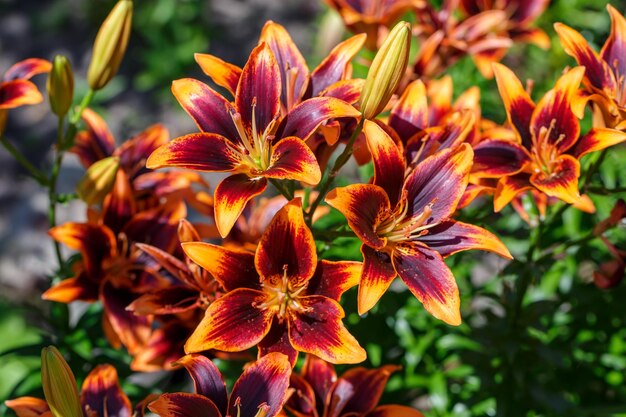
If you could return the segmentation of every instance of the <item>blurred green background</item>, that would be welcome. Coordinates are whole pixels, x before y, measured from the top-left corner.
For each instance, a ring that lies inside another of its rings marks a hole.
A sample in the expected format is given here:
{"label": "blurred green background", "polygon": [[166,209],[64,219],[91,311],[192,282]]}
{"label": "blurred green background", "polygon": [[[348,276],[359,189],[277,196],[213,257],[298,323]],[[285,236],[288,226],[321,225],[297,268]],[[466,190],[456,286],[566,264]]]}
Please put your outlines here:
{"label": "blurred green background", "polygon": [[[400,286],[384,296],[380,304],[363,319],[351,312],[347,318],[350,328],[368,352],[366,367],[398,362],[404,368],[392,377],[382,403],[412,404],[430,417],[495,415],[499,404],[506,403],[510,411],[506,415],[543,416],[626,416],[626,285],[603,291],[592,284],[591,274],[598,264],[611,258],[603,245],[593,240],[589,245],[574,247],[558,260],[546,259],[534,272],[533,285],[514,327],[510,320],[511,291],[524,265],[508,264],[494,256],[473,252],[454,255],[449,260],[461,289],[464,324],[454,329],[430,317],[413,297]],[[162,122],[176,135],[195,130],[169,92],[171,80],[188,76],[205,79],[193,61],[194,52],[210,52],[236,64],[243,65],[266,19],[272,19],[284,24],[313,64],[321,59],[317,47],[324,44],[326,33],[316,28],[331,12],[314,0],[232,1],[153,0],[136,2],[132,38],[120,75],[98,98],[95,106],[105,115],[118,139],[123,139],[153,123]],[[130,375],[128,356],[113,350],[102,340],[98,305],[73,309],[69,327],[56,330],[45,326],[48,317],[69,315],[65,308],[40,302],[39,295],[46,285],[45,266],[26,281],[0,263],[0,388],[0,400],[28,394],[40,395],[38,354],[42,345],[54,342],[70,355],[70,362],[80,381],[96,363],[115,363],[134,402],[150,391],[189,384],[183,374]],[[44,0],[38,1],[0,0],[0,72],[16,61],[33,56],[51,58],[55,52],[70,56],[77,74],[84,74],[92,41],[99,25],[115,1]],[[576,63],[564,53],[551,25],[559,20],[579,30],[598,51],[611,29],[603,0],[555,0],[537,22],[554,41],[548,52],[526,44],[514,47],[503,61],[521,77],[535,80],[534,98],[548,90],[565,67]],[[41,109],[12,113],[6,136],[20,138],[20,145],[32,159],[45,164],[55,125]],[[529,228],[510,207],[493,216],[489,203],[473,205],[461,217],[498,232],[515,256],[525,254]],[[457,95],[472,85],[480,86],[483,116],[502,123],[506,117],[494,81],[484,79],[467,58],[450,69]],[[609,213],[617,196],[593,196],[599,211],[591,216],[569,208],[542,244],[543,248],[582,236]],[[626,148],[611,149],[596,177],[608,187],[626,187]],[[359,258],[358,241],[343,238],[331,248],[320,248],[326,258]],[[3,187],[0,208],[4,222],[11,222],[14,186]],[[22,229],[1,230],[2,256],[8,256],[11,243]],[[626,231],[623,227],[608,234],[617,246],[626,247]],[[45,232],[39,218],[25,219],[22,227]],[[231,382],[242,364],[222,364]],[[3,164],[1,179],[20,174],[18,168]],[[346,295],[346,311],[356,312],[354,292]],[[325,220],[329,223],[343,221],[335,212]],[[611,2],[619,11],[626,11],[626,2]],[[86,90],[84,79],[78,82],[78,97]],[[362,180],[367,181],[370,171],[361,169]],[[593,155],[582,160],[585,166],[594,161]]]}

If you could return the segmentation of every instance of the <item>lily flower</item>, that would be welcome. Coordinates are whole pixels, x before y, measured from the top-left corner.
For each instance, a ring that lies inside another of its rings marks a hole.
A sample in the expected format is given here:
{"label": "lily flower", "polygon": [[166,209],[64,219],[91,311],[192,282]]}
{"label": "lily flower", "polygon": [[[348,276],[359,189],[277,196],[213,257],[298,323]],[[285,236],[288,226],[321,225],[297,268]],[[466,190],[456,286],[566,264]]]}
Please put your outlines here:
{"label": "lily flower", "polygon": [[104,308],[103,326],[113,346],[123,344],[132,355],[138,353],[150,336],[151,317],[137,316],[125,309],[131,302],[147,290],[163,285],[163,279],[147,266],[135,244],[147,243],[166,251],[171,251],[177,246],[176,229],[180,219],[186,215],[185,205],[180,201],[174,200],[152,209],[138,212],[131,193],[131,187],[124,171],[119,170],[114,188],[104,201],[102,213],[91,212],[91,220],[85,223],[71,222],[52,228],[49,233],[53,239],[81,253],[83,259],[74,265],[74,276],[59,282],[42,294],[43,299],[66,303],[78,300],[90,302],[100,300]]}
{"label": "lily flower", "polygon": [[52,68],[52,64],[46,60],[35,58],[30,58],[19,62],[10,67],[4,74],[0,82],[0,111],[6,110],[26,105],[30,105],[37,104],[43,101],[43,97],[37,88],[35,84],[29,81],[33,76],[44,73],[48,73]]}
{"label": "lily flower", "polygon": [[366,47],[371,50],[377,50],[379,46],[379,39],[384,39],[386,35],[385,31],[396,22],[399,17],[407,12],[424,6],[425,1],[419,0],[324,0],[328,5],[339,13],[348,29],[354,33],[365,33],[367,37]]}
{"label": "lily flower", "polygon": [[148,405],[149,410],[161,417],[196,417],[200,416],[223,417],[233,416],[250,417],[273,417],[279,415],[287,398],[291,365],[285,355],[275,352],[262,357],[246,368],[235,383],[229,396],[226,389],[226,385],[220,371],[208,358],[196,354],[184,356],[178,361],[178,365],[184,366],[192,377],[196,393],[164,393]]}
{"label": "lily flower", "polygon": [[[130,417],[132,413],[131,402],[120,386],[116,369],[109,364],[97,365],[87,376],[84,380],[80,394],[80,399],[83,415],[87,417]],[[4,403],[16,413],[18,417],[52,417],[53,415],[46,401],[35,397],[21,397],[12,400],[8,400]]]}
{"label": "lily flower", "polygon": [[192,79],[183,79],[174,82],[172,87],[174,94],[182,106],[196,122],[202,132],[180,137],[157,149],[148,159],[147,167],[152,169],[169,166],[204,171],[233,173],[216,186],[214,198],[215,216],[216,225],[223,238],[228,234],[249,200],[265,191],[268,179],[283,180],[287,179],[300,181],[310,184],[318,184],[321,178],[321,172],[314,155],[304,142],[325,120],[341,117],[358,117],[360,113],[349,104],[331,97],[321,97],[305,100],[283,116],[281,112],[281,100],[282,90],[281,69],[269,45],[262,41],[253,51],[239,78],[233,104],[202,82]]}
{"label": "lily flower", "polygon": [[608,3],[607,9],[611,17],[611,32],[599,54],[592,48],[581,34],[570,27],[561,23],[556,23],[554,26],[559,36],[566,53],[574,57],[578,64],[586,68],[585,75],[583,81],[586,91],[586,98],[596,105],[598,118],[594,119],[595,125],[604,126],[621,130],[626,130],[626,62],[623,51],[626,46],[626,18]]}
{"label": "lily flower", "polygon": [[503,10],[491,9],[482,11],[476,14],[459,18],[455,14],[460,0],[445,0],[438,11],[431,3],[416,11],[417,22],[414,27],[416,35],[421,42],[420,49],[413,68],[413,75],[419,78],[430,78],[436,76],[465,56],[470,56],[481,73],[486,77],[492,78],[490,63],[499,61],[507,50],[512,46],[513,42],[506,31],[507,23],[507,13]]}
{"label": "lily flower", "polygon": [[222,285],[226,293],[209,305],[203,320],[186,343],[185,350],[190,353],[213,349],[231,352],[242,351],[259,344],[259,357],[275,351],[286,354],[294,365],[299,351],[311,353],[333,363],[356,363],[365,360],[365,352],[343,325],[341,320],[345,314],[339,303],[340,295],[357,284],[361,266],[359,262],[344,262],[318,261],[313,236],[304,221],[300,199],[296,198],[279,210],[265,231],[254,254],[240,249],[236,250],[201,242],[188,242],[183,244],[184,251],[192,260],[204,268]]}
{"label": "lily flower", "polygon": [[294,391],[285,405],[286,409],[299,417],[321,417],[326,416],[349,417],[424,417],[421,413],[412,408],[398,405],[378,405],[386,384],[392,373],[398,370],[399,366],[389,365],[376,369],[367,369],[359,366],[348,370],[338,378],[332,365],[312,355],[307,355],[302,370],[300,374],[291,374],[291,387]]}
{"label": "lily flower", "polygon": [[0,135],[2,134],[6,123],[8,110],[14,108],[26,105],[32,105],[37,104],[43,101],[43,97],[36,85],[28,80],[36,75],[49,72],[52,68],[52,64],[46,60],[35,58],[29,58],[15,64],[8,69],[0,80]]}
{"label": "lily flower", "polygon": [[472,165],[473,153],[469,144],[462,144],[456,148],[445,149],[425,159],[405,177],[405,163],[401,152],[387,133],[377,124],[367,121],[364,126],[365,137],[374,162],[373,184],[358,184],[337,188],[328,194],[326,202],[344,215],[349,225],[363,243],[361,250],[364,260],[358,295],[358,313],[363,314],[370,310],[387,290],[398,275],[431,315],[453,325],[461,324],[459,293],[454,277],[442,258],[463,250],[478,249],[491,251],[510,259],[510,253],[497,237],[481,227],[451,220],[468,183],[468,176]]}
{"label": "lily flower", "polygon": [[482,140],[475,148],[475,162],[473,176],[485,178],[497,178],[497,183],[494,198],[494,210],[499,211],[521,193],[534,189],[551,197],[555,197],[584,211],[592,212],[596,209],[588,197],[580,195],[578,185],[580,174],[580,158],[588,153],[603,149],[626,140],[626,133],[606,128],[594,128],[581,137],[579,121],[584,109],[584,101],[578,100],[577,91],[585,72],[585,67],[577,67],[570,70],[558,79],[554,87],[536,105],[511,70],[500,64],[493,64],[499,91],[507,112],[509,124],[515,133],[515,140],[501,139]]}
{"label": "lily flower", "polygon": [[408,85],[401,96],[393,106],[387,124],[392,130],[391,135],[397,138],[403,145],[408,167],[412,168],[428,157],[443,149],[456,147],[465,142],[471,142],[477,134],[478,124],[481,115],[480,104],[480,94],[478,89],[472,88],[461,94],[454,104],[452,101],[452,79],[447,76],[439,80],[433,80],[426,85],[420,80],[414,81]]}

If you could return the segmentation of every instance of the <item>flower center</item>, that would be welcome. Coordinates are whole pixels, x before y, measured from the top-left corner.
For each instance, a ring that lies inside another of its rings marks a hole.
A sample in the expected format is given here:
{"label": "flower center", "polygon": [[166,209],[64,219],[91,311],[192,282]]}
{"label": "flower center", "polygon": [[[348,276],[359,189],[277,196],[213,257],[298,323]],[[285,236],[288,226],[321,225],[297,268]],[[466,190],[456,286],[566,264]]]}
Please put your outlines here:
{"label": "flower center", "polygon": [[429,229],[439,224],[435,222],[431,223],[426,223],[432,214],[432,206],[436,200],[427,204],[421,212],[416,215],[409,217],[407,216],[408,206],[406,199],[402,199],[393,212],[390,212],[386,218],[376,227],[375,232],[381,237],[386,237],[388,241],[393,243],[405,241],[413,241],[428,233]]}
{"label": "flower center", "polygon": [[254,170],[252,171],[256,173],[264,171],[269,167],[271,159],[271,143],[274,138],[273,132],[279,116],[275,117],[261,133],[257,130],[255,113],[256,113],[257,100],[255,96],[252,101],[251,129],[246,129],[242,121],[241,114],[237,112],[232,108],[229,111],[232,120],[239,135],[241,144],[238,146],[233,144],[232,149],[241,155],[243,163]]}
{"label": "flower center", "polygon": [[532,135],[533,144],[532,151],[533,161],[535,165],[534,172],[542,172],[547,175],[551,175],[553,166],[558,156],[558,150],[557,146],[565,137],[564,133],[559,136],[554,143],[550,143],[550,137],[556,124],[556,119],[552,119],[550,123],[549,127],[541,126],[537,135]]}
{"label": "flower center", "polygon": [[265,301],[254,307],[265,310],[270,310],[278,316],[280,323],[284,320],[288,312],[292,311],[299,312],[305,312],[309,308],[303,306],[300,301],[301,295],[306,289],[306,284],[297,286],[292,285],[289,280],[287,275],[288,265],[283,265],[283,275],[279,277],[273,277],[263,281],[262,288],[266,296]]}

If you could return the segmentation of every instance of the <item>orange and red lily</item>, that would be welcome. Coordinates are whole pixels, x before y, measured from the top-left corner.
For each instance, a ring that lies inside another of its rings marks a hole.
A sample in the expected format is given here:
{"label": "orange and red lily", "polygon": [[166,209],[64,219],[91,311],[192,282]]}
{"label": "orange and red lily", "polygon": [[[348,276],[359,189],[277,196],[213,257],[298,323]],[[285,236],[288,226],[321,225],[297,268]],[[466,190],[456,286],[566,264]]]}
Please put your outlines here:
{"label": "orange and red lily", "polygon": [[578,88],[585,72],[584,67],[577,67],[570,70],[558,79],[554,87],[536,105],[512,71],[500,64],[493,64],[499,90],[507,112],[509,124],[515,133],[515,140],[491,139],[484,140],[475,147],[475,161],[473,176],[485,178],[498,178],[494,199],[494,208],[498,212],[520,193],[534,189],[551,197],[556,197],[585,211],[595,211],[592,201],[579,193],[578,182],[580,175],[580,158],[588,153],[608,147],[626,140],[626,134],[613,129],[603,128],[594,128],[581,137],[579,121],[584,108],[584,101],[578,99]]}
{"label": "orange and red lily", "polygon": [[440,80],[433,80],[428,83],[428,87],[420,80],[414,81],[408,85],[401,96],[392,108],[387,124],[393,131],[386,131],[396,138],[404,148],[408,167],[412,168],[427,157],[432,155],[442,149],[458,147],[462,142],[471,142],[477,134],[477,126],[481,115],[479,90],[475,88],[469,89],[460,95],[456,102],[452,103],[452,81],[450,77],[445,77]]}
{"label": "orange and red lily", "polygon": [[227,293],[211,303],[203,320],[186,343],[185,350],[190,353],[213,349],[228,351],[242,351],[258,344],[260,357],[274,351],[285,353],[294,365],[299,351],[311,353],[333,363],[356,363],[365,360],[365,352],[342,324],[344,312],[338,301],[344,292],[357,284],[362,264],[355,262],[334,262],[323,260],[318,261],[313,236],[304,221],[300,199],[296,198],[287,204],[277,213],[264,232],[255,253],[227,248],[206,243],[189,242],[182,245],[187,256],[204,268],[220,283]]}
{"label": "orange and red lily", "polygon": [[28,80],[36,75],[49,72],[52,68],[52,64],[46,60],[35,58],[29,58],[15,64],[8,69],[0,80],[0,134],[2,134],[6,123],[7,113],[9,109],[27,105],[37,104],[43,101],[43,97],[36,85]]}
{"label": "orange and red lily", "polygon": [[123,171],[119,170],[114,188],[105,200],[101,215],[93,212],[91,221],[84,223],[69,222],[51,229],[49,233],[53,239],[81,253],[83,259],[74,266],[74,276],[58,283],[43,294],[44,299],[67,303],[77,300],[92,302],[100,299],[104,308],[104,324],[107,335],[113,345],[124,344],[132,355],[137,353],[149,338],[151,318],[137,316],[125,309],[141,293],[162,285],[160,276],[146,266],[146,261],[140,258],[141,252],[136,249],[135,243],[147,243],[171,252],[177,245],[176,229],[179,221],[187,214],[184,204],[178,200],[173,200],[151,210],[137,211],[131,192],[131,186]]}
{"label": "orange and red lily", "polygon": [[182,106],[196,122],[202,132],[180,137],[156,150],[147,161],[148,169],[169,166],[188,168],[196,170],[233,173],[216,187],[214,201],[216,226],[223,237],[227,235],[250,199],[266,190],[268,179],[281,180],[289,179],[317,185],[321,178],[321,172],[314,155],[304,142],[325,120],[341,117],[356,117],[360,114],[351,105],[333,97],[318,97],[303,101],[283,116],[281,101],[283,92],[280,64],[267,42],[261,42],[253,51],[238,80],[233,104],[202,82],[192,79],[184,79],[173,82],[173,93]]}
{"label": "orange and red lily", "polygon": [[341,16],[347,28],[354,33],[365,33],[367,37],[366,45],[369,50],[377,50],[379,46],[379,40],[386,36],[385,30],[392,26],[402,14],[423,6],[425,0],[324,0],[328,5],[336,10]]}
{"label": "orange and red lily", "polygon": [[368,369],[360,367],[350,369],[338,378],[332,365],[312,355],[307,355],[304,365],[300,374],[291,374],[291,387],[294,391],[285,405],[286,409],[298,417],[322,417],[326,416],[349,417],[424,417],[421,413],[412,408],[398,405],[378,405],[386,384],[391,374],[400,368],[396,366],[390,365],[375,369]]}
{"label": "orange and red lily", "polygon": [[459,293],[454,277],[442,259],[459,251],[474,249],[489,250],[507,258],[511,257],[505,246],[491,233],[477,226],[455,221],[451,218],[466,188],[473,157],[472,148],[466,143],[455,148],[445,149],[425,159],[405,176],[405,163],[401,152],[387,133],[375,123],[366,122],[364,128],[367,144],[373,158],[375,175],[372,184],[357,184],[335,189],[326,198],[327,203],[338,210],[346,217],[351,228],[363,242],[361,249],[364,261],[358,296],[358,310],[361,315],[370,310],[387,290],[395,277],[399,276],[432,315],[452,325],[457,325],[461,322]]}
{"label": "orange and red lily", "polygon": [[291,365],[285,355],[275,352],[262,357],[245,369],[239,378],[235,383],[229,397],[226,389],[226,385],[218,368],[206,357],[195,354],[185,356],[179,360],[177,364],[184,366],[192,377],[196,393],[165,393],[149,404],[148,408],[154,413],[161,417],[196,417],[200,416],[215,417],[239,416],[244,417],[273,417],[279,414],[288,396],[289,379],[291,372]]}
{"label": "orange and red lily", "polygon": [[[130,401],[120,386],[116,369],[109,364],[96,366],[87,376],[83,383],[80,395],[80,401],[85,417],[130,417],[133,412]],[[16,413],[18,417],[52,417],[53,415],[46,401],[35,397],[22,397],[5,401],[6,405]]]}
{"label": "orange and red lily", "polygon": [[586,98],[592,102],[598,108],[597,117],[594,122],[599,125],[626,131],[626,59],[624,52],[626,45],[626,20],[622,14],[608,3],[607,8],[611,18],[611,32],[599,54],[591,47],[582,35],[570,27],[561,23],[556,23],[555,27],[566,53],[575,58],[579,65],[584,66],[586,70],[583,81],[586,91]]}

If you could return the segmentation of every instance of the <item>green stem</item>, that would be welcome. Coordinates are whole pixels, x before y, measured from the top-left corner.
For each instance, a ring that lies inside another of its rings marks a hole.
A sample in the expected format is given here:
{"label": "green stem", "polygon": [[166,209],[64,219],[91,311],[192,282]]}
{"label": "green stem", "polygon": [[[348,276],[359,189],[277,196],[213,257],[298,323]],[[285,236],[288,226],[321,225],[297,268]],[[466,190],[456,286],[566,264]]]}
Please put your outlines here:
{"label": "green stem", "polygon": [[[58,119],[57,136],[57,140],[55,148],[55,157],[48,183],[48,218],[49,226],[51,229],[57,226],[56,217],[56,209],[58,200],[57,191],[57,185],[58,177],[62,163],[64,154],[63,143],[63,136],[64,118],[60,115]],[[53,241],[55,252],[59,266],[60,271],[63,267],[64,262],[62,256],[59,242],[53,239]]]}
{"label": "green stem", "polygon": [[44,174],[38,169],[15,147],[4,137],[0,135],[0,141],[5,148],[15,159],[19,163],[23,166],[38,183],[45,186],[47,183],[47,181]]}
{"label": "green stem", "polygon": [[353,152],[353,146],[357,138],[362,130],[365,119],[362,118],[352,134],[344,150],[337,158],[328,174],[323,178],[318,190],[318,196],[312,203],[307,213],[305,213],[305,219],[308,225],[311,226],[313,214],[322,201],[324,200],[335,178],[341,169],[349,160]]}
{"label": "green stem", "polygon": [[593,194],[606,195],[611,195],[617,193],[622,193],[626,192],[626,187],[616,187],[612,188],[598,187],[591,186],[586,189],[586,191]]}
{"label": "green stem", "polygon": [[[55,155],[49,179],[47,182],[48,188],[48,220],[50,229],[56,227],[57,223],[57,205],[59,201],[59,197],[57,193],[57,186],[58,178],[63,161],[65,151],[70,148],[73,144],[77,129],[78,123],[83,112],[89,105],[93,99],[95,91],[90,89],[84,97],[74,114],[70,117],[68,127],[64,136],[64,116],[59,116],[58,120],[57,135],[57,139],[55,149]],[[64,263],[59,242],[53,240],[55,252],[59,266],[59,272],[63,269]]]}
{"label": "green stem", "polygon": [[601,151],[599,156],[586,172],[584,182],[583,189],[586,193],[589,185],[594,174],[600,166],[605,158],[607,154],[608,149],[606,148]]}
{"label": "green stem", "polygon": [[289,201],[291,201],[294,197],[294,195],[289,188],[289,187],[279,180],[275,179],[269,179],[272,184],[276,189],[281,194]]}
{"label": "green stem", "polygon": [[67,149],[73,145],[75,134],[76,136],[79,121],[84,110],[89,106],[93,99],[95,94],[95,90],[89,89],[87,93],[76,110],[72,115],[69,120],[69,125],[64,138],[63,139],[63,150]]}

